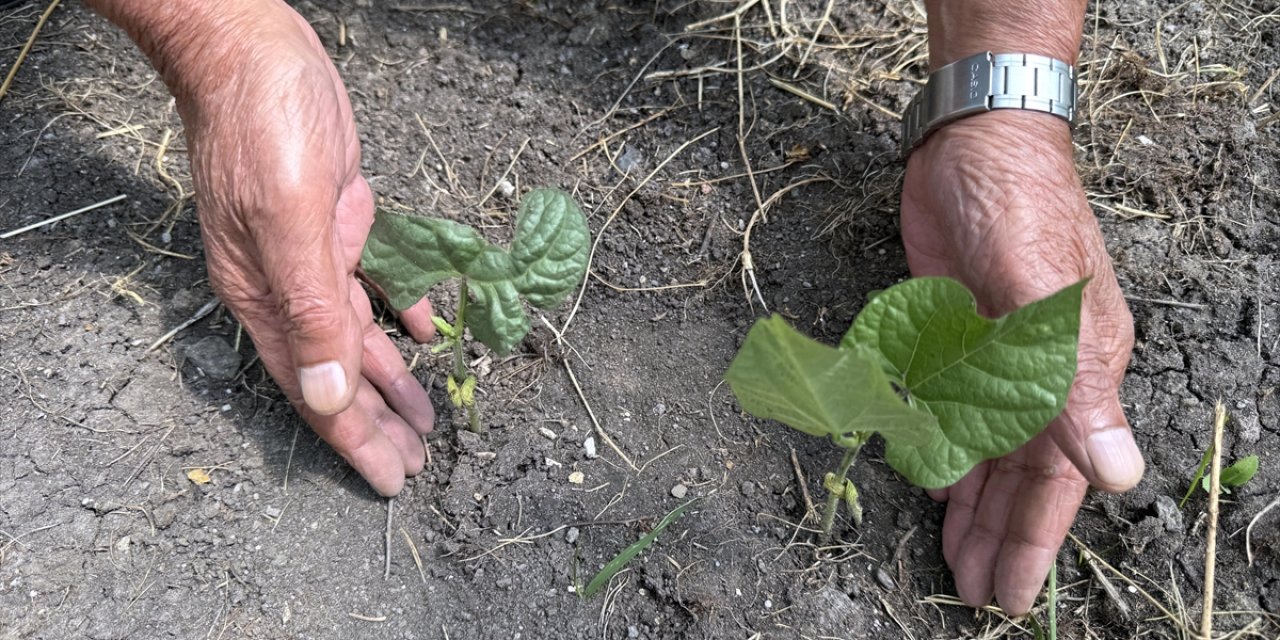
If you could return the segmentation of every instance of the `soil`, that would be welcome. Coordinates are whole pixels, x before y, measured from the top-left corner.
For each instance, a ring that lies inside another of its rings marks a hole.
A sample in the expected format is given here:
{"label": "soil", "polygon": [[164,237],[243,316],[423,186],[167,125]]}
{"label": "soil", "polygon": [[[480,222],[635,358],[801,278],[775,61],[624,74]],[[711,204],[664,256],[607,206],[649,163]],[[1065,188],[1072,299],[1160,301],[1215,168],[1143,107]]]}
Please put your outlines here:
{"label": "soil", "polygon": [[[0,232],[124,194],[129,198],[0,243],[0,638],[700,638],[1029,637],[1034,623],[956,606],[939,539],[943,508],[895,476],[872,445],[853,471],[868,517],[860,528],[841,521],[839,543],[824,549],[796,526],[807,514],[798,472],[813,496],[838,455],[828,444],[743,415],[720,379],[762,304],[741,283],[741,231],[756,207],[737,142],[740,106],[748,129],[746,149],[763,198],[796,184],[753,231],[751,250],[763,302],[818,338],[834,343],[869,293],[908,276],[895,222],[900,174],[896,117],[924,73],[921,9],[906,1],[830,3],[811,1],[754,4],[742,14],[743,99],[740,103],[733,18],[705,23],[733,8],[718,2],[461,2],[410,11],[367,0],[297,3],[319,33],[350,89],[363,142],[365,171],[383,205],[467,220],[501,240],[515,204],[496,184],[573,190],[602,240],[564,348],[540,325],[510,359],[478,351],[487,435],[461,432],[444,399],[445,361],[395,334],[441,409],[428,469],[391,503],[377,497],[293,414],[229,314],[218,307],[152,351],[150,345],[210,302],[179,121],[162,83],[121,32],[75,3],[57,8],[0,109]],[[1199,625],[1206,528],[1204,492],[1175,509],[1208,442],[1214,400],[1227,403],[1226,458],[1260,455],[1259,476],[1224,499],[1217,548],[1217,629],[1280,635],[1280,509],[1262,513],[1280,491],[1280,266],[1280,120],[1280,4],[1130,1],[1090,7],[1082,61],[1083,123],[1076,131],[1079,167],[1135,315],[1138,341],[1122,396],[1149,467],[1142,485],[1123,495],[1090,494],[1072,532],[1134,583],[1133,587],[1066,545],[1059,555],[1059,628],[1063,638],[1176,638]],[[697,496],[697,504],[595,599],[582,600],[573,589],[680,503]],[[7,70],[43,7],[28,4],[0,11],[0,59]],[[600,457],[588,458],[583,441],[594,433],[588,406],[638,471],[597,438]],[[431,296],[445,309],[454,293],[442,287]],[[572,307],[545,314],[559,328]],[[1141,592],[1175,613],[1168,620]]]}

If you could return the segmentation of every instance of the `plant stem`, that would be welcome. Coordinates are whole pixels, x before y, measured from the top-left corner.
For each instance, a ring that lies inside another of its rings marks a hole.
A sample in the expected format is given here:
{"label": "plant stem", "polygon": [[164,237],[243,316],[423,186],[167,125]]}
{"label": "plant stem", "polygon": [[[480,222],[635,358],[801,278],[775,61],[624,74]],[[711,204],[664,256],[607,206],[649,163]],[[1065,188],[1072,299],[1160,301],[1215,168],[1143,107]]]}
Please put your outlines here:
{"label": "plant stem", "polygon": [[[469,298],[469,291],[467,282],[463,278],[459,292],[459,298],[455,322],[455,333],[457,337],[454,342],[454,368],[453,377],[456,384],[461,386],[468,375],[463,348],[463,340],[465,328],[465,319]],[[474,403],[466,407],[468,415],[468,427],[472,432],[479,433],[483,432],[483,426],[480,421],[478,406]]]}
{"label": "plant stem", "polygon": [[456,382],[460,385],[467,375],[463,349],[463,339],[465,328],[465,316],[469,299],[468,283],[464,278],[460,286],[459,300],[455,320],[454,327],[457,338],[454,343],[454,371],[453,376]]}
{"label": "plant stem", "polygon": [[[823,541],[830,540],[833,528],[835,515],[842,495],[829,490],[821,526]],[[856,446],[846,450],[834,474],[837,486],[843,486],[847,476],[848,471],[861,447],[861,442]]]}

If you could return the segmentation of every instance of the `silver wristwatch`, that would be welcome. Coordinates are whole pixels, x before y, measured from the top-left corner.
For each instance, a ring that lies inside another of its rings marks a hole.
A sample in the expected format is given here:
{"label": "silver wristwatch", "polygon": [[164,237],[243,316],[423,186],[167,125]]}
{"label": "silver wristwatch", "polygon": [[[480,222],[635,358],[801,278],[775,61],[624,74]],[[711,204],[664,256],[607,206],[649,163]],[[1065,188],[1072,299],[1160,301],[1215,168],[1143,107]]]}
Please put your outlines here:
{"label": "silver wristwatch", "polygon": [[911,101],[903,115],[902,132],[902,154],[904,158],[934,130],[957,119],[995,109],[1023,109],[1049,113],[1073,123],[1076,109],[1076,87],[1073,67],[1062,61],[1035,54],[994,54],[986,52],[956,61],[931,73],[925,86]]}

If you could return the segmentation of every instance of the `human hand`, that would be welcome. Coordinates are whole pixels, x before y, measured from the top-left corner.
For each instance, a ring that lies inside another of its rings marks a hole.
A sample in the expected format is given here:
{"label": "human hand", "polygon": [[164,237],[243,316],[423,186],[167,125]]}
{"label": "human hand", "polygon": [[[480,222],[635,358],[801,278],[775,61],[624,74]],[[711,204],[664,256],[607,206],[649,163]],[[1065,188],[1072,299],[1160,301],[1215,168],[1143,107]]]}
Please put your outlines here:
{"label": "human hand", "polygon": [[1063,413],[1039,436],[1008,456],[982,463],[956,485],[930,494],[948,503],[943,529],[943,555],[954,573],[958,594],[970,606],[983,606],[994,596],[1007,613],[1019,615],[1029,611],[1090,484],[1105,491],[1125,491],[1140,481],[1145,465],[1132,437],[1117,394],[1133,345],[1132,319],[1118,285],[1098,227],[1075,173],[1069,129],[1064,122],[1043,114],[1002,109],[955,122],[936,131],[909,158],[902,199],[902,233],[910,268],[914,276],[951,276],[974,291],[982,314],[1000,316],[1089,276],[1082,307],[1077,374]]}
{"label": "human hand", "polygon": [[[407,369],[396,347],[373,320],[369,299],[354,275],[373,218],[373,196],[360,171],[360,149],[349,102],[340,78],[310,26],[284,3],[235,1],[216,7],[188,3],[185,14],[157,5],[153,10],[99,2],[106,13],[126,25],[160,68],[177,99],[186,130],[211,286],[251,336],[263,363],[304,419],[382,495],[397,495],[408,476],[422,471],[425,453],[420,435],[431,431],[435,416],[426,392]],[[428,341],[434,333],[430,304],[425,300],[402,314],[402,320],[416,340]],[[202,28],[182,33],[184,18]],[[198,51],[200,59],[183,58]]]}

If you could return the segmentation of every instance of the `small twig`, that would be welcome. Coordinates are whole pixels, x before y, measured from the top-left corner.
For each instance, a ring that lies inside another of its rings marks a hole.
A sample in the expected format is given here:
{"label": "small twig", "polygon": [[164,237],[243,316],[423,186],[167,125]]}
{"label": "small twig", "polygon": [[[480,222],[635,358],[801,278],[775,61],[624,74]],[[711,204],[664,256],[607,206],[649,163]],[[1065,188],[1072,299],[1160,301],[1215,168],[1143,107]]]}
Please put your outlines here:
{"label": "small twig", "polygon": [[1214,585],[1216,565],[1216,540],[1218,527],[1221,466],[1221,452],[1224,428],[1227,417],[1224,405],[1220,400],[1215,403],[1213,430],[1213,453],[1210,476],[1209,506],[1208,508],[1209,520],[1206,539],[1206,552],[1204,576],[1204,591],[1200,633],[1203,640],[1212,640],[1212,618],[1214,603]]}
{"label": "small twig", "polygon": [[798,460],[795,448],[791,446],[790,451],[790,457],[794,472],[797,478],[797,483],[800,487],[806,507],[806,512],[804,517],[801,521],[802,524],[811,519],[816,519],[817,515],[817,511],[808,488],[806,479]]}
{"label": "small twig", "polygon": [[493,195],[499,188],[502,182],[510,174],[519,158],[527,147],[532,138],[526,138],[512,158],[506,169],[493,186],[481,199],[475,207],[478,209],[483,206]]}
{"label": "small twig", "polygon": [[1048,638],[1051,640],[1057,640],[1058,636],[1057,631],[1057,559],[1055,558],[1050,570],[1047,583],[1047,598]]}
{"label": "small twig", "polygon": [[412,557],[420,575],[422,581],[425,585],[427,582],[423,565],[420,555],[411,537],[402,526],[399,530],[408,546]]}
{"label": "small twig", "polygon": [[149,352],[155,350],[167,342],[179,333],[186,329],[210,314],[221,302],[215,297],[201,307],[193,316],[176,327],[167,332],[150,345],[147,350]]}
{"label": "small twig", "polygon": [[1251,544],[1251,534],[1252,530],[1259,520],[1275,507],[1280,506],[1280,497],[1277,497],[1257,514],[1250,522],[1246,529],[1246,534],[1245,538],[1246,546],[1246,553],[1249,567],[1253,566],[1253,556]]}
{"label": "small twig", "polygon": [[300,427],[296,426],[295,427],[287,460],[283,483],[283,492],[286,496],[289,494],[288,485],[290,471]]}
{"label": "small twig", "polygon": [[1066,536],[1073,541],[1090,562],[1095,562],[1132,587],[1171,621],[1186,635],[1192,635],[1186,620],[1171,611],[1162,603],[1134,581],[1101,558],[1098,554],[1084,544],[1079,538],[1068,532]]}
{"label": "small twig", "polygon": [[808,59],[818,42],[819,37],[830,21],[831,14],[835,3],[834,0],[828,0],[824,11],[816,29],[800,59],[793,74],[793,79],[798,78],[800,74],[804,69]]}
{"label": "small twig", "polygon": [[24,61],[32,48],[38,36],[51,14],[59,5],[61,0],[53,0],[41,15],[26,42],[22,48],[0,87],[0,102],[4,98]]}
{"label": "small twig", "polygon": [[835,113],[840,114],[840,110],[837,106],[830,102],[812,94],[794,85],[770,76],[769,80],[771,84],[778,88]]}
{"label": "small twig", "polygon": [[369,616],[353,612],[348,612],[350,617],[358,620],[370,622],[383,622],[387,620],[386,616]]}
{"label": "small twig", "polygon": [[579,384],[570,366],[568,359],[564,359],[562,363],[567,372],[574,387],[588,413],[596,432],[601,438],[604,443],[608,446],[634,471],[639,472],[639,468],[634,463],[619,447],[604,429],[599,421],[596,417]]}
{"label": "small twig", "polygon": [[746,12],[757,4],[759,0],[747,0],[732,11],[722,15],[689,24],[684,28],[685,32],[690,32],[697,31],[718,22],[732,19],[736,21],[740,19]]}
{"label": "small twig", "polygon": [[74,216],[106,206],[125,199],[129,197],[125,194],[121,194],[116,196],[88,206],[52,217],[42,221],[0,234],[0,239],[6,239],[49,225]]}
{"label": "small twig", "polygon": [[1111,600],[1115,605],[1120,614],[1121,620],[1128,621],[1132,616],[1132,612],[1128,604],[1122,597],[1119,590],[1101,569],[1097,563],[1093,562],[1092,557],[1084,553],[1084,562],[1091,571],[1098,582],[1102,587],[1103,591]]}
{"label": "small twig", "polygon": [[1126,301],[1138,302],[1175,307],[1193,309],[1207,309],[1209,305],[1194,303],[1190,303],[1173,300],[1154,299],[1131,296],[1125,296]]}
{"label": "small twig", "polygon": [[384,532],[384,580],[389,579],[390,575],[391,561],[391,537],[394,502],[395,498],[392,497],[387,499],[387,513],[386,524]]}

